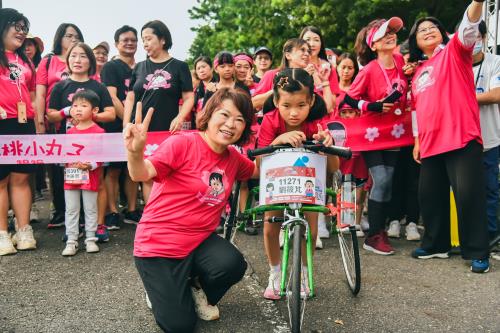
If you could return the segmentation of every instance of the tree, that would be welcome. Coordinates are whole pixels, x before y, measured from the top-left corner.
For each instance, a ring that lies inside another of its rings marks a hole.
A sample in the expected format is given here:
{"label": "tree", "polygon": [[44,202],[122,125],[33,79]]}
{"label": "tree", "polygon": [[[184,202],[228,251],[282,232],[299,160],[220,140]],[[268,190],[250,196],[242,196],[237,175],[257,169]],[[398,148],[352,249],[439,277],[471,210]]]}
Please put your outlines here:
{"label": "tree", "polygon": [[221,50],[233,52],[245,51],[252,53],[256,47],[265,45],[270,48],[275,56],[275,62],[279,62],[282,46],[287,39],[297,37],[304,26],[313,25],[321,29],[325,39],[326,46],[344,49],[352,49],[358,31],[372,20],[378,18],[401,17],[405,23],[406,29],[400,33],[400,40],[405,40],[415,19],[426,16],[434,16],[439,18],[450,32],[461,18],[470,0],[333,0],[329,1],[317,0],[198,0],[198,4],[189,11],[191,19],[201,21],[200,25],[192,28],[197,34],[190,50],[191,60],[200,55],[208,55],[212,57]]}

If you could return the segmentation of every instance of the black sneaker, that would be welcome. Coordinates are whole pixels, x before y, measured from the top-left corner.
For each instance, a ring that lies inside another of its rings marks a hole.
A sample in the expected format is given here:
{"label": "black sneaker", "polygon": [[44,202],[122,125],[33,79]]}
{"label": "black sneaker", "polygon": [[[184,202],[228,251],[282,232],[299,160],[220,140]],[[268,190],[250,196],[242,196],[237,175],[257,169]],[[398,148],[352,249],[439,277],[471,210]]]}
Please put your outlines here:
{"label": "black sneaker", "polygon": [[58,212],[56,211],[53,215],[52,219],[50,221],[47,226],[48,229],[60,228],[60,227],[64,226],[65,220],[65,213],[63,212]]}
{"label": "black sneaker", "polygon": [[111,213],[105,216],[105,224],[108,230],[119,230],[120,228],[119,223],[120,225],[120,217],[118,213]]}
{"label": "black sneaker", "polygon": [[124,213],[124,217],[123,221],[124,223],[137,225],[139,222],[142,216],[142,212],[141,211],[136,209],[137,210],[131,211],[127,211]]}

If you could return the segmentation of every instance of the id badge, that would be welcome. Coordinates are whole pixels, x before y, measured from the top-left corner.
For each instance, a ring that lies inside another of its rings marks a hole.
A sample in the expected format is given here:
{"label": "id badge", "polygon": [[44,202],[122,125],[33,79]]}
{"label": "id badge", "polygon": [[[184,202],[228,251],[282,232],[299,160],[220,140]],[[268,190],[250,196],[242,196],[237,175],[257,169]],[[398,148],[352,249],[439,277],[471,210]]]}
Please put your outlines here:
{"label": "id badge", "polygon": [[7,118],[7,113],[0,105],[0,119],[2,119],[2,120]]}
{"label": "id badge", "polygon": [[17,107],[18,123],[27,123],[27,119],[26,104],[23,102],[21,101],[17,103]]}
{"label": "id badge", "polygon": [[88,170],[84,170],[77,168],[65,168],[64,173],[65,183],[70,184],[88,184],[89,182],[89,172]]}

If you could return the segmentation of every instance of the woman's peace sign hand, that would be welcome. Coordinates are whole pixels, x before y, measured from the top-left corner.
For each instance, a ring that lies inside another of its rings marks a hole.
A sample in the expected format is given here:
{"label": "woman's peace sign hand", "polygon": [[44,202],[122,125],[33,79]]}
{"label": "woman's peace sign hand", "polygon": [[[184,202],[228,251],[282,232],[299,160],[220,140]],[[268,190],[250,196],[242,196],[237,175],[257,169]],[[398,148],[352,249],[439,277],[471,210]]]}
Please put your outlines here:
{"label": "woman's peace sign hand", "polygon": [[126,119],[127,123],[123,131],[124,143],[127,150],[129,154],[137,154],[142,156],[146,142],[148,128],[151,121],[154,110],[155,109],[150,107],[143,122],[142,117],[142,103],[137,101],[136,108],[135,119],[135,123],[130,123],[130,119],[131,115],[126,115]]}

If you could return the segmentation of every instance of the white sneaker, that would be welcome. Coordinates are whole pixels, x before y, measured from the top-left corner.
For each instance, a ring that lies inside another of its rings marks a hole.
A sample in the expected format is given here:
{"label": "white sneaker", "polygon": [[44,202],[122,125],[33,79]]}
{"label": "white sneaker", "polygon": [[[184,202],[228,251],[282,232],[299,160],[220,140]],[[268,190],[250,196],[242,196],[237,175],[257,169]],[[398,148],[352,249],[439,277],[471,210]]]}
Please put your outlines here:
{"label": "white sneaker", "polygon": [[410,241],[418,241],[422,238],[421,237],[418,231],[416,223],[412,222],[410,222],[406,227],[406,239]]}
{"label": "white sneaker", "polygon": [[282,229],[280,229],[279,236],[279,242],[280,248],[283,248],[284,244],[284,230]]}
{"label": "white sneaker", "polygon": [[400,223],[398,220],[394,220],[390,222],[389,228],[387,232],[388,237],[395,238],[400,238],[400,234],[401,228]]}
{"label": "white sneaker", "polygon": [[145,295],[147,307],[152,310],[152,306],[151,302],[147,293],[147,291],[145,291]]}
{"label": "white sneaker", "polygon": [[327,226],[325,214],[319,213],[318,218],[318,238],[328,238],[330,237],[330,233]]}
{"label": "white sneaker", "polygon": [[30,222],[38,222],[39,218],[39,210],[36,205],[37,204],[33,204],[30,213]]}
{"label": "white sneaker", "polygon": [[365,233],[361,230],[357,230],[356,233],[356,235],[358,238],[365,237]]}
{"label": "white sneaker", "polygon": [[18,253],[12,242],[10,235],[7,231],[0,231],[0,256],[12,254]]}
{"label": "white sneaker", "polygon": [[323,249],[323,244],[321,238],[318,236],[316,239],[316,241],[315,248],[318,249]]}
{"label": "white sneaker", "polygon": [[99,248],[97,244],[96,245],[97,238],[88,238],[85,240],[86,252],[89,253],[94,253],[99,252]]}
{"label": "white sneaker", "polygon": [[361,218],[360,224],[361,230],[366,231],[370,230],[369,229],[369,223],[367,217],[363,215]]}
{"label": "white sneaker", "polygon": [[219,314],[219,310],[217,306],[208,304],[207,298],[205,293],[201,288],[199,289],[192,287],[192,294],[195,305],[195,310],[199,318],[206,321],[211,321],[219,319],[220,315]]}
{"label": "white sneaker", "polygon": [[269,273],[268,284],[264,292],[264,298],[274,300],[278,300],[281,298],[280,294],[281,270],[275,271],[272,268]]}
{"label": "white sneaker", "polygon": [[63,256],[73,256],[77,253],[78,249],[78,243],[77,241],[73,241],[69,240],[66,242],[66,246],[62,253]]}
{"label": "white sneaker", "polygon": [[36,249],[36,241],[34,237],[32,228],[30,225],[26,225],[26,226],[22,228],[17,230],[16,234],[12,237],[12,243],[16,246],[18,250],[29,250]]}

